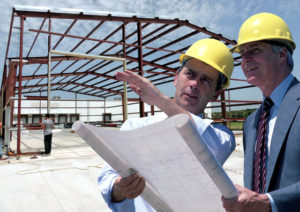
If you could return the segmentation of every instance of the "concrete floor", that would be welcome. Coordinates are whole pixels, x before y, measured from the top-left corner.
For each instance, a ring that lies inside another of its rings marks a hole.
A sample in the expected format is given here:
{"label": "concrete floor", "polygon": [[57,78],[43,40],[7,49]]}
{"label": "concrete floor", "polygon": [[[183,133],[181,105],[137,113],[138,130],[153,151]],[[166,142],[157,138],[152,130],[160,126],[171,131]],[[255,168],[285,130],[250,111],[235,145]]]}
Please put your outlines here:
{"label": "concrete floor", "polygon": [[[0,187],[1,191],[0,198],[0,212],[25,211],[62,212],[97,211],[106,212],[110,211],[102,198],[97,184],[97,180],[103,161],[84,141],[69,129],[55,129],[53,136],[52,152],[50,156],[37,155],[36,158],[32,155],[28,156],[14,157],[10,157],[8,160],[0,161]],[[242,174],[243,160],[241,135],[236,135],[237,148],[224,165],[224,168],[235,183],[242,185]],[[23,131],[21,135],[22,142],[21,147],[22,152],[30,152],[43,151],[43,136],[42,131]],[[10,147],[14,150],[16,146],[16,134],[13,134],[13,140]]]}

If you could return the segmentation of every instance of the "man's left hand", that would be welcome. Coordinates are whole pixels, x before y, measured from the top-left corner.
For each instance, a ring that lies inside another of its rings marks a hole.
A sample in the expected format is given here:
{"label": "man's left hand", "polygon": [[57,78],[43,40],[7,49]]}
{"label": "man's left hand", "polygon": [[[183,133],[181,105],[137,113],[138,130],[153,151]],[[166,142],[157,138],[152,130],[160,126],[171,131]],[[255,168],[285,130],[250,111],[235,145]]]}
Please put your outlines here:
{"label": "man's left hand", "polygon": [[237,185],[236,184],[236,188],[237,188],[239,192],[239,196],[235,199],[227,199],[222,196],[223,207],[224,207],[227,212],[267,212],[271,211],[271,207],[269,199],[267,195],[265,194],[260,194],[252,191],[244,187]]}
{"label": "man's left hand", "polygon": [[140,96],[143,101],[150,105],[154,105],[158,106],[160,102],[161,98],[164,98],[164,94],[161,93],[149,80],[131,72],[132,71],[127,71],[121,72],[117,72],[116,77],[118,80],[123,81],[129,83],[132,90]]}

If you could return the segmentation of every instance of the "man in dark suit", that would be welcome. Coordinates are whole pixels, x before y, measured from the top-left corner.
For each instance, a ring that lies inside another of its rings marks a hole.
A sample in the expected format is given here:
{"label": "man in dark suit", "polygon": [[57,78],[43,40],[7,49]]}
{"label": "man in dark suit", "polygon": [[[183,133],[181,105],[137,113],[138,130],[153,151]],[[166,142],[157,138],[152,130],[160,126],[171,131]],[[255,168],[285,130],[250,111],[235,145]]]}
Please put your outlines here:
{"label": "man in dark suit", "polygon": [[[296,46],[293,40],[289,29],[285,22],[278,16],[268,13],[260,13],[251,17],[244,22],[240,30],[239,35],[238,44],[231,49],[233,51],[241,54],[243,71],[249,83],[258,87],[262,92],[264,97],[264,101],[263,105],[247,118],[244,124],[244,187],[236,185],[240,193],[237,199],[231,200],[227,200],[222,196],[223,205],[226,211],[240,211],[244,212],[251,211],[259,212],[268,211],[283,211],[287,212],[292,211],[300,211],[300,114],[299,110],[300,102],[300,83],[291,73],[293,66],[292,53]],[[262,130],[266,125],[265,132]]]}

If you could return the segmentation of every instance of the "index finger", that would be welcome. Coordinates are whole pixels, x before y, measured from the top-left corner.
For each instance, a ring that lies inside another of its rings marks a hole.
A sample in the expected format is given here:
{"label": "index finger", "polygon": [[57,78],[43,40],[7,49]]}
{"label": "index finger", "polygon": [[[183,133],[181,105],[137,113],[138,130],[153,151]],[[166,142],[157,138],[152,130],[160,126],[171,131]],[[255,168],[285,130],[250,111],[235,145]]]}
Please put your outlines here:
{"label": "index finger", "polygon": [[116,78],[121,81],[124,81],[131,84],[135,84],[139,86],[142,83],[143,79],[142,77],[138,75],[126,70],[127,71],[121,72],[117,72],[116,74]]}

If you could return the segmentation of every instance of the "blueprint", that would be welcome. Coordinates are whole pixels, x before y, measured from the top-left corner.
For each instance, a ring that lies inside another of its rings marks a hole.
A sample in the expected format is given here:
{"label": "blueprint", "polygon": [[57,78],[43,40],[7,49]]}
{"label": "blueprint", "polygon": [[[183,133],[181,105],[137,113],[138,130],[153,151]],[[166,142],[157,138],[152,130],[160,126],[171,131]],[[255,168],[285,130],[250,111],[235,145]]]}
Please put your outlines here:
{"label": "blueprint", "polygon": [[146,182],[146,188],[142,194],[143,198],[147,201],[159,212],[166,212],[198,211],[213,212],[224,211],[221,200],[222,195],[228,199],[237,197],[237,192],[231,180],[219,163],[198,134],[196,129],[193,123],[186,114],[180,114],[157,123],[140,128],[128,131],[124,131],[104,129],[85,124],[79,121],[73,124],[73,129],[111,166],[122,176],[125,177],[135,172],[137,172],[145,178]]}

